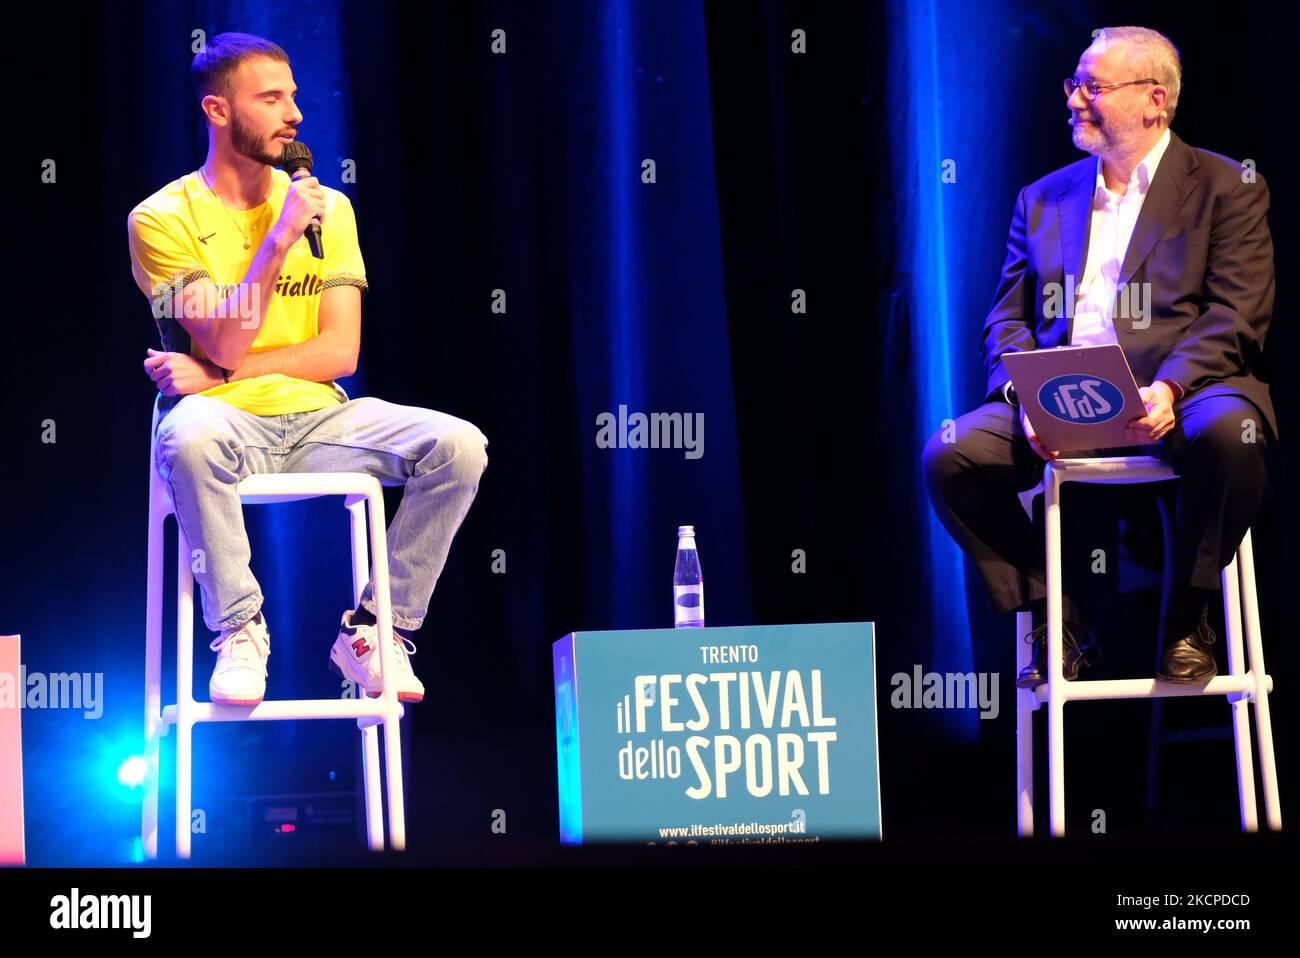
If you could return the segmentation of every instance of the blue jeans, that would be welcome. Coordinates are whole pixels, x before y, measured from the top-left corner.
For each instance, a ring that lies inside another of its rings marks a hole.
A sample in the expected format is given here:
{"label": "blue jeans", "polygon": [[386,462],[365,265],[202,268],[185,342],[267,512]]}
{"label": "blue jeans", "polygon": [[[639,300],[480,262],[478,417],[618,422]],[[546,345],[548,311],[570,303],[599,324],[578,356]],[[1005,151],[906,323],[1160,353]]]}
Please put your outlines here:
{"label": "blue jeans", "polygon": [[[487,464],[486,437],[470,422],[440,412],[363,397],[309,412],[258,416],[212,397],[194,394],[183,397],[158,424],[154,465],[169,486],[178,521],[193,550],[203,550],[204,559],[194,574],[201,584],[204,621],[215,632],[238,628],[258,613],[264,597],[249,567],[250,551],[236,484],[251,473],[362,472],[378,478],[383,485],[405,485],[403,499],[387,530],[393,626],[407,630],[420,628],[455,534],[467,514]],[[362,593],[362,605],[374,614],[373,578]]]}

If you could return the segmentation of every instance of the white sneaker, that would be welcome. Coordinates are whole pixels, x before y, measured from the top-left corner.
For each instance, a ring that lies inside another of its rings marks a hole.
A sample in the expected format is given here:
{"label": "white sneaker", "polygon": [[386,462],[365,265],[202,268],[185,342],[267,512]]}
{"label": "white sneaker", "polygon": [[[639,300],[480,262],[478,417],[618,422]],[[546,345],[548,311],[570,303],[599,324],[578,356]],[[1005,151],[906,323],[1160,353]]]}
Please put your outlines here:
{"label": "white sneaker", "polygon": [[211,644],[210,648],[219,653],[209,686],[210,700],[216,704],[254,706],[263,701],[267,674],[266,661],[269,656],[269,635],[263,615],[260,611],[239,629],[223,631]]}
{"label": "white sneaker", "polygon": [[[380,675],[380,661],[377,653],[379,640],[377,625],[352,624],[353,609],[343,613],[339,634],[330,652],[330,666],[333,671],[364,689],[369,697],[376,698],[382,694],[383,685]],[[417,651],[415,645],[408,639],[404,639],[394,630],[392,635],[394,647],[398,698],[401,702],[419,703],[424,695],[424,687],[412,671],[409,656]]]}

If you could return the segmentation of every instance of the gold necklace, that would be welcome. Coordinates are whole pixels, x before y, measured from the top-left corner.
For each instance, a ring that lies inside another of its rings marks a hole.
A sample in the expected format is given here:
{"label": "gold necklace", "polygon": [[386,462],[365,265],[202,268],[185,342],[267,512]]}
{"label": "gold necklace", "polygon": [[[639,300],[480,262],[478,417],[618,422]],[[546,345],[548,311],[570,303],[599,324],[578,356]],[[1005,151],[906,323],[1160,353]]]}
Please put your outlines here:
{"label": "gold necklace", "polygon": [[[251,248],[251,239],[244,231],[237,221],[221,201],[211,183],[209,183],[205,170],[200,168],[201,177],[218,204],[226,213],[226,214],[238,231],[244,241],[243,246],[246,250]],[[262,203],[265,204],[266,200],[265,198]]]}

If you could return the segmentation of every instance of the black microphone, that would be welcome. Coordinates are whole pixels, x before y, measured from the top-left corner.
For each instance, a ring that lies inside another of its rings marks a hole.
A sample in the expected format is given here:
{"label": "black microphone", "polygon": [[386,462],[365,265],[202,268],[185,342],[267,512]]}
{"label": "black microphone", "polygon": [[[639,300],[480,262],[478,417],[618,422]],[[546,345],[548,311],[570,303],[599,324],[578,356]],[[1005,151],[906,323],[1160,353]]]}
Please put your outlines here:
{"label": "black microphone", "polygon": [[[294,139],[284,146],[281,162],[281,167],[295,180],[312,176],[313,159],[311,152],[304,142]],[[318,217],[308,224],[305,231],[313,256],[318,259],[323,259],[321,229]]]}

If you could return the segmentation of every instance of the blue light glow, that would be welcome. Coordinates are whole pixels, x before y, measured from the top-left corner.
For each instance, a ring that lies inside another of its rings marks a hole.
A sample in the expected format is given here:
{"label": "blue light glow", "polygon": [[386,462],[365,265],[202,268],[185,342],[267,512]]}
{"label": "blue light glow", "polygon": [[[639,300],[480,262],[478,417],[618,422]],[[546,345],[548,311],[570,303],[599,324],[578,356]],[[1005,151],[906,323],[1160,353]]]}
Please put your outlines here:
{"label": "blue light glow", "polygon": [[[963,55],[990,32],[986,20],[998,21],[998,12],[946,0],[895,0],[891,7],[891,88],[903,91],[894,107],[893,153],[899,200],[897,240],[901,272],[906,275],[909,327],[906,331],[916,392],[916,450],[948,420],[957,418],[978,402],[976,382],[979,330],[996,277],[985,275],[970,249],[1005,228],[1005,219],[995,229],[988,199],[1003,187],[985,158],[993,146],[989,142],[990,116],[996,115],[995,93],[996,86],[972,77],[970,60],[997,60],[990,49],[975,58]],[[926,546],[924,584],[931,608],[931,654],[937,670],[967,672],[974,668],[968,607],[964,556],[921,495],[917,503]],[[971,739],[979,735],[979,721],[974,711],[946,710],[941,717],[955,733]],[[923,488],[917,459],[916,489]],[[996,34],[988,37],[990,48],[998,44]]]}
{"label": "blue light glow", "polygon": [[132,755],[122,762],[117,771],[117,780],[121,785],[131,788],[137,788],[143,784],[146,767],[145,759],[138,755]]}

